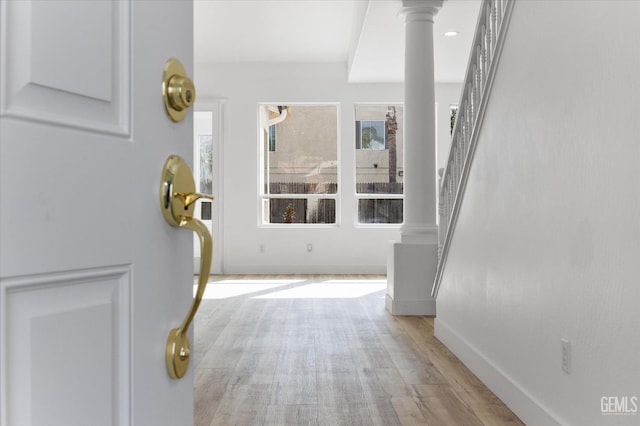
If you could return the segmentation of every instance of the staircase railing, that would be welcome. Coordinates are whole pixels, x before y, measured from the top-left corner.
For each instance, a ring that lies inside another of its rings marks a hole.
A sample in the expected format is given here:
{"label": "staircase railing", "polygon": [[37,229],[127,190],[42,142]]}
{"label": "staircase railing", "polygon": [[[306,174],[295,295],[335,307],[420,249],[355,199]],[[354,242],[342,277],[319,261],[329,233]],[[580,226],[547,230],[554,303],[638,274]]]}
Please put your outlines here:
{"label": "staircase railing", "polygon": [[483,117],[512,9],[515,0],[482,0],[476,31],[472,47],[452,135],[452,141],[446,169],[440,169],[439,216],[440,216],[439,233],[438,267],[432,293],[433,298],[437,296],[452,237],[454,231],[476,146]]}

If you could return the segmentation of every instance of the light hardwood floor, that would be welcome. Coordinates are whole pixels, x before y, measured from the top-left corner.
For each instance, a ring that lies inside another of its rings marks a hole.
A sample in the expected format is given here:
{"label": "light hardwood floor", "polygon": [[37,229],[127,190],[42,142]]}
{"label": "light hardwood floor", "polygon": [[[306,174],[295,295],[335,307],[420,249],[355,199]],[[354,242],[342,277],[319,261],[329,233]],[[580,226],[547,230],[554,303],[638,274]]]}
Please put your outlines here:
{"label": "light hardwood floor", "polygon": [[433,335],[433,317],[392,317],[384,308],[386,278],[379,276],[302,276],[218,276],[211,280],[195,321],[195,424],[199,426],[222,425],[384,425],[522,425],[521,421],[450,352]]}

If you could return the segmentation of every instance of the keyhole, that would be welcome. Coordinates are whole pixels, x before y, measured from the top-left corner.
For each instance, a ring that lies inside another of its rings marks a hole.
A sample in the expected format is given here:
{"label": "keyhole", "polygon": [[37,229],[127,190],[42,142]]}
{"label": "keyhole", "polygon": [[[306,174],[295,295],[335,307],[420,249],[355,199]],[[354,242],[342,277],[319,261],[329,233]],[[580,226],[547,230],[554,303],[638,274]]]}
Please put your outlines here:
{"label": "keyhole", "polygon": [[183,361],[188,358],[188,354],[185,348],[183,347],[181,347],[179,355],[180,359]]}
{"label": "keyhole", "polygon": [[192,100],[192,96],[193,96],[191,91],[189,90],[187,90],[185,95],[186,101],[190,103]]}

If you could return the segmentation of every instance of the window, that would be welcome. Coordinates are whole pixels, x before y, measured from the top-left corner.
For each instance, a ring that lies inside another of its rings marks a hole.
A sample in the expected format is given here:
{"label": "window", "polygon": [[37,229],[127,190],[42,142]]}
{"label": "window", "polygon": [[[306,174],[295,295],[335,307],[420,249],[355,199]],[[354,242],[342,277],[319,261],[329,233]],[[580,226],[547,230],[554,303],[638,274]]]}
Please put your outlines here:
{"label": "window", "polygon": [[268,142],[269,152],[275,152],[276,150],[276,125],[271,125],[270,127],[269,125],[268,136]]}
{"label": "window", "polygon": [[403,222],[403,105],[365,104],[360,104],[355,106],[356,162],[356,198],[359,224],[399,224]]}
{"label": "window", "polygon": [[[212,135],[199,135],[199,155],[200,163],[199,168],[200,172],[199,183],[199,191],[206,194],[213,194],[213,140]],[[211,220],[212,216],[211,208],[213,204],[209,201],[204,201],[200,203],[201,211],[201,219],[206,220]]]}
{"label": "window", "polygon": [[450,134],[452,134],[454,129],[455,123],[456,118],[458,110],[458,105],[456,104],[450,104]]}
{"label": "window", "polygon": [[356,149],[364,149],[381,150],[388,149],[387,142],[387,134],[385,121],[375,120],[365,120],[361,121],[356,121]]}
{"label": "window", "polygon": [[[259,105],[260,123],[261,175],[260,173],[261,224],[336,224],[338,179],[338,105]],[[275,134],[277,134],[277,151],[275,144]]]}

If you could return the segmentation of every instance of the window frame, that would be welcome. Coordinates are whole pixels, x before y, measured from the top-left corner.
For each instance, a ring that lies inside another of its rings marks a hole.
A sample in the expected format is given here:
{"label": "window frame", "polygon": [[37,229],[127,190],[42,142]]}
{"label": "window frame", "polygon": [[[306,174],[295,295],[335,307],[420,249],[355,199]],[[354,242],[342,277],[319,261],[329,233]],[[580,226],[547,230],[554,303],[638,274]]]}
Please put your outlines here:
{"label": "window frame", "polygon": [[[258,174],[258,188],[257,223],[259,228],[298,229],[329,228],[340,227],[341,219],[341,206],[342,168],[341,151],[342,141],[341,134],[342,126],[340,102],[298,102],[280,101],[278,102],[257,102],[257,106],[258,160],[257,170]],[[268,155],[269,142],[264,140],[264,132],[262,126],[260,114],[260,108],[269,105],[286,105],[294,107],[299,106],[335,106],[336,112],[336,192],[321,194],[265,194],[265,155]],[[272,223],[268,221],[270,214],[269,199],[306,199],[310,200],[333,199],[335,204],[335,223]],[[265,146],[267,150],[265,154]]]}
{"label": "window frame", "polygon": [[[404,190],[402,194],[378,193],[360,193],[357,188],[358,178],[357,152],[363,148],[357,148],[357,127],[355,123],[365,121],[379,121],[377,120],[356,120],[356,111],[358,106],[400,106],[404,109],[405,107],[404,102],[353,102],[352,106],[353,116],[353,139],[356,143],[353,149],[353,165],[352,170],[354,186],[353,188],[354,194],[353,206],[354,215],[353,219],[355,228],[385,228],[398,229],[404,224]],[[367,223],[359,221],[359,206],[360,200],[380,200],[383,199],[403,199],[403,221],[399,223]],[[388,141],[386,131],[386,122],[385,124],[385,150],[388,150]],[[402,169],[398,171],[400,177],[404,175],[404,160]],[[404,134],[404,124],[402,127]],[[373,150],[377,152],[382,150]]]}

